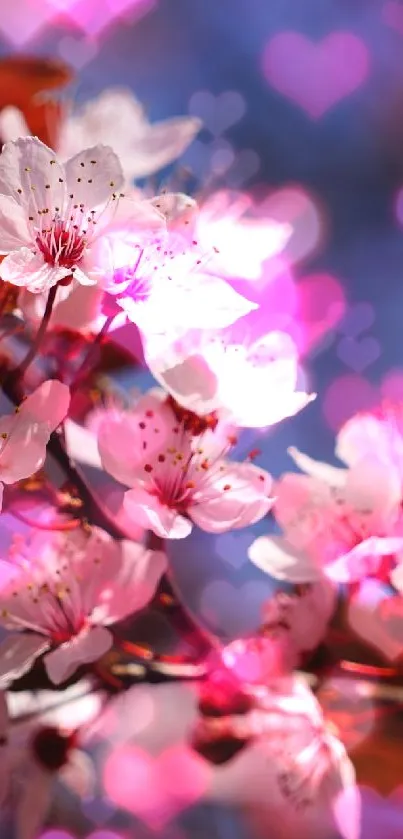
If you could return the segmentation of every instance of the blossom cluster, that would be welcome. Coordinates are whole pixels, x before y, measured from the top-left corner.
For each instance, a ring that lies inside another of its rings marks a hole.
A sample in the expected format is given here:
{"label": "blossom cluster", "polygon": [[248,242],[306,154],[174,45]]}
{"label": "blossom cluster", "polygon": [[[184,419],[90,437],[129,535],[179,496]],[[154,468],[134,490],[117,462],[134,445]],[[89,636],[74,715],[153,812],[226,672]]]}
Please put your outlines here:
{"label": "blossom cluster", "polygon": [[[232,457],[244,429],[266,429],[300,412],[316,397],[302,388],[298,350],[290,335],[277,329],[255,336],[246,318],[258,305],[234,289],[223,267],[226,256],[204,245],[198,203],[185,193],[167,190],[155,196],[132,185],[132,180],[155,172],[180,155],[199,130],[199,121],[185,117],[150,126],[139,103],[123,91],[110,91],[65,124],[57,151],[29,134],[21,115],[10,109],[0,115],[0,130],[5,142],[0,157],[0,270],[3,306],[14,290],[12,314],[25,339],[11,347],[30,346],[22,360],[2,359],[2,392],[14,406],[0,420],[0,457],[1,517],[27,523],[27,480],[34,479],[51,494],[51,518],[30,520],[28,530],[16,529],[0,557],[0,688],[6,692],[22,679],[44,673],[52,686],[62,686],[84,672],[99,676],[126,620],[153,601],[169,568],[165,540],[186,539],[194,527],[215,535],[248,527],[272,514],[284,534],[259,536],[249,547],[249,560],[276,580],[291,584],[263,605],[259,635],[220,649],[220,667],[229,682],[217,692],[211,675],[208,713],[202,700],[194,748],[232,740],[252,748],[257,739],[278,764],[277,785],[285,804],[308,810],[321,792],[325,776],[334,772],[338,793],[355,782],[344,748],[327,729],[319,705],[292,673],[321,642],[335,610],[338,583],[349,585],[350,622],[356,631],[366,635],[361,585],[370,579],[388,584],[391,595],[379,605],[379,628],[370,641],[391,660],[403,653],[403,419],[398,407],[386,405],[372,415],[356,416],[338,434],[336,453],[346,468],[320,463],[293,449],[289,453],[304,474],[288,473],[276,480],[256,463],[256,451],[240,462]],[[73,408],[77,395],[89,393],[95,356],[107,334],[125,323],[140,346],[155,387],[128,400],[103,400],[81,425]],[[43,759],[45,738],[30,745],[29,759],[37,768],[20,805],[21,837],[33,837],[38,825],[30,822],[30,805],[41,782],[45,815],[49,796],[49,771],[65,768],[70,745],[58,734],[59,759],[50,767]],[[115,481],[121,495],[119,510],[99,520],[93,510],[103,511],[102,491],[88,503],[89,490],[79,469],[84,460]],[[46,340],[64,329],[73,335],[80,357],[83,335],[88,349],[72,374]],[[1,723],[8,770],[14,772],[4,694]],[[52,461],[67,470],[65,487],[55,484]],[[11,786],[0,771],[0,804],[8,798]],[[286,225],[276,225],[279,249],[290,233]],[[113,120],[124,111],[126,130],[119,135]]]}

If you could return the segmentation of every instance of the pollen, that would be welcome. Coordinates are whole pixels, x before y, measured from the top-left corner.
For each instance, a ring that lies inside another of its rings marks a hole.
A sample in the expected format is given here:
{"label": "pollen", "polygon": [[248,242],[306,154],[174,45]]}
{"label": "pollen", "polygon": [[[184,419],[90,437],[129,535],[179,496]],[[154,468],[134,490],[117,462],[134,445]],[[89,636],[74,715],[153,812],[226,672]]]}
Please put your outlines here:
{"label": "pollen", "polygon": [[7,440],[8,434],[5,432],[4,432],[1,434],[1,438],[5,440],[6,438]]}
{"label": "pollen", "polygon": [[153,469],[153,468],[151,464],[145,464],[144,469],[147,473],[151,473]]}
{"label": "pollen", "polygon": [[231,490],[231,486],[230,484],[226,484],[223,486],[223,490],[226,491]]}

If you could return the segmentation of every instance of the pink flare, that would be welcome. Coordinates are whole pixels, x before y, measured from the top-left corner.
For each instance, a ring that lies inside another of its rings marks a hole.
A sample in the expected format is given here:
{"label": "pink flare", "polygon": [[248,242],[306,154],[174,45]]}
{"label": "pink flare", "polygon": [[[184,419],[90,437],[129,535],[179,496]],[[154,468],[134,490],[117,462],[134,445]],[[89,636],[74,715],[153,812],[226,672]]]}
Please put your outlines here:
{"label": "pink flare", "polygon": [[347,305],[344,291],[339,281],[330,275],[319,274],[307,277],[297,284],[297,292],[299,300],[299,322],[302,334],[298,345],[300,352],[305,354],[314,346],[331,330],[337,325],[345,314]]}
{"label": "pink flare", "polygon": [[370,410],[378,403],[378,396],[377,389],[363,377],[351,374],[349,375],[341,376],[334,381],[322,395],[323,403],[323,413],[328,426],[334,431],[338,431],[346,421],[359,411]]}

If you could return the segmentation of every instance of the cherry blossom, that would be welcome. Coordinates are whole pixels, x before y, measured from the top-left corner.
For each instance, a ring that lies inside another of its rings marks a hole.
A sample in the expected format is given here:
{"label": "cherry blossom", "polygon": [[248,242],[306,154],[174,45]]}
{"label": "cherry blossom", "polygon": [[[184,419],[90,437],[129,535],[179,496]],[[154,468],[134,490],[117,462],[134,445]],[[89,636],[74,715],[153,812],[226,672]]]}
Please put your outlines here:
{"label": "cherry blossom", "polygon": [[[262,610],[262,621],[261,632],[267,637],[282,640],[285,652],[290,662],[294,661],[294,667],[302,664],[305,657],[317,648],[326,634],[328,625],[335,611],[337,602],[337,588],[331,581],[324,577],[315,582],[311,582],[297,585],[294,591],[290,592],[276,591],[264,604]],[[250,553],[251,559],[257,549],[256,544]]]}
{"label": "cherry blossom", "polygon": [[[74,794],[84,798],[94,793],[95,775],[91,760],[80,747],[81,736],[76,722],[74,689],[65,691],[65,700],[68,704],[68,713],[60,714],[60,708],[38,713],[37,707],[33,717],[28,714],[25,718],[15,719],[13,713],[13,695],[8,694],[7,701],[4,693],[0,693],[0,808],[2,816],[11,812],[15,828],[16,839],[36,839],[44,823],[51,804],[54,780],[57,776]],[[87,707],[84,719],[86,723],[90,720]],[[90,703],[94,713],[97,701]]]}
{"label": "cherry blossom", "polygon": [[235,439],[226,426],[218,423],[212,416],[202,426],[199,418],[175,405],[162,391],[154,390],[145,395],[132,410],[125,412],[116,411],[102,421],[98,429],[98,445],[104,469],[123,484],[130,487],[125,496],[125,508],[136,523],[152,530],[161,537],[184,538],[191,532],[192,522],[208,532],[222,533],[234,528],[244,527],[260,520],[269,510],[273,502],[269,495],[272,481],[268,473],[249,462],[234,463],[224,459]]}
{"label": "cherry blossom", "polygon": [[246,335],[243,343],[235,342],[220,333],[189,333],[168,347],[164,346],[161,352],[152,341],[145,344],[145,356],[151,371],[156,379],[173,397],[182,406],[202,416],[214,412],[227,417],[240,427],[268,427],[296,414],[316,397],[313,393],[309,395],[297,389],[298,361],[296,346],[288,334],[274,331],[256,340]]}
{"label": "cherry blossom", "polygon": [[69,408],[70,398],[69,387],[56,380],[48,380],[41,385],[29,396],[22,403],[12,415],[0,417],[0,509],[2,503],[4,484],[11,484],[31,476],[43,466],[46,456],[46,449],[51,433],[58,427],[65,417]]}
{"label": "cherry blossom", "polygon": [[106,627],[142,608],[152,597],[161,575],[165,569],[165,557],[163,553],[146,550],[139,544],[128,541],[116,542],[105,532],[96,527],[88,533],[80,529],[67,533],[54,532],[46,533],[33,531],[26,540],[17,537],[10,550],[7,561],[1,562],[0,623],[11,632],[0,646],[0,684],[5,686],[29,671],[35,659],[45,653],[44,662],[50,680],[55,684],[60,684],[70,677],[80,665],[97,661],[113,644],[113,634]]}
{"label": "cherry blossom", "polygon": [[[261,786],[259,775],[262,771],[262,756],[266,755],[266,769],[261,780],[270,791],[268,804],[275,822],[281,806],[283,820],[288,821],[287,807],[290,815],[298,815],[302,825],[325,799],[330,809],[342,790],[355,790],[355,774],[342,743],[327,730],[320,706],[302,678],[296,674],[280,675],[267,669],[267,653],[262,645],[256,645],[255,638],[234,641],[222,651],[222,662],[227,671],[227,676],[218,668],[212,672],[206,685],[202,685],[199,717],[193,732],[192,742],[197,750],[204,754],[210,746],[228,745],[231,738],[238,747],[225,772],[236,782],[243,777],[245,786],[240,800],[257,802]],[[263,659],[261,668],[245,666],[245,659],[256,658],[259,648]],[[225,776],[221,769],[222,783],[217,782],[217,792],[224,790]],[[267,778],[269,770],[272,777],[270,786]],[[344,835],[357,835],[352,831]],[[278,835],[273,823],[274,835]],[[250,670],[249,679],[246,671]]]}
{"label": "cherry blossom", "polygon": [[[177,117],[150,124],[141,104],[129,89],[112,87],[105,90],[96,98],[86,103],[79,109],[71,114],[62,122],[57,152],[62,160],[66,160],[84,148],[100,143],[110,146],[116,151],[122,163],[126,181],[152,175],[181,156],[201,128],[201,121],[194,117]],[[17,108],[9,106],[0,113],[0,123],[1,135],[4,141],[10,141],[31,134],[22,115]]]}
{"label": "cherry blossom", "polygon": [[96,283],[96,277],[90,276],[88,259],[93,245],[99,235],[105,231],[118,210],[123,215],[128,226],[144,225],[159,226],[163,223],[162,216],[146,202],[138,202],[123,198],[120,192],[124,180],[120,162],[110,147],[98,145],[81,152],[62,165],[56,158],[55,153],[36,138],[27,137],[5,144],[0,155],[0,233],[1,253],[6,255],[2,262],[1,271],[2,279],[35,293],[45,292],[58,283],[69,286],[73,277],[76,284],[89,285]]}
{"label": "cherry blossom", "polygon": [[356,581],[369,574],[377,574],[386,562],[393,568],[393,555],[402,550],[403,542],[400,508],[401,490],[396,474],[379,459],[377,452],[359,461],[350,469],[341,469],[315,461],[293,448],[289,452],[298,466],[309,474],[303,475],[286,473],[275,486],[276,502],[273,510],[275,517],[284,530],[284,536],[263,536],[254,542],[249,551],[249,556],[253,562],[276,578],[296,583],[314,582],[321,579],[323,573],[338,582]]}
{"label": "cherry blossom", "polygon": [[191,234],[194,218],[198,211],[194,200],[180,193],[168,193],[143,202],[151,214],[156,212],[164,222],[164,226],[147,235],[144,230],[139,232],[125,224],[117,225],[100,239],[92,252],[91,276],[98,276],[98,281],[110,298],[111,314],[123,311],[128,319],[136,324],[147,342],[158,343],[160,350],[169,347],[174,339],[190,329],[220,329],[231,324],[244,315],[257,308],[256,304],[240,295],[214,271],[214,250],[204,253]]}

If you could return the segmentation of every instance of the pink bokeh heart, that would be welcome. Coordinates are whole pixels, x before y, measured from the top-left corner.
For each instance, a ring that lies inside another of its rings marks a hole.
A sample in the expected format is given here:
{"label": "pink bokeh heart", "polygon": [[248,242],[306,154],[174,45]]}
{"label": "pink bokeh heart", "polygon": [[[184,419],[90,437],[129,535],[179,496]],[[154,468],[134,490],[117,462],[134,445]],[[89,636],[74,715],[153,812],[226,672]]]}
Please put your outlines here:
{"label": "pink bokeh heart", "polygon": [[211,772],[210,767],[189,749],[178,745],[170,748],[155,756],[135,746],[121,745],[114,749],[106,759],[103,770],[103,782],[107,796],[115,805],[131,813],[153,829],[160,829],[180,812],[203,798],[210,784]]}
{"label": "pink bokeh heart", "polygon": [[218,137],[239,121],[244,115],[246,111],[246,104],[242,95],[237,91],[225,91],[217,96],[205,90],[194,93],[189,103],[189,113],[202,119],[204,127],[214,136]]}
{"label": "pink bokeh heart", "polygon": [[401,3],[396,0],[390,0],[383,5],[382,14],[382,18],[385,24],[386,24],[392,28],[401,35],[403,35],[403,7]]}
{"label": "pink bokeh heart", "polygon": [[283,32],[276,35],[267,45],[263,55],[263,72],[270,85],[301,108],[313,119],[318,119],[339,102],[359,88],[367,78],[370,70],[370,59],[368,49],[361,39],[351,33],[339,31],[332,33],[321,41],[314,43],[298,32]]}

